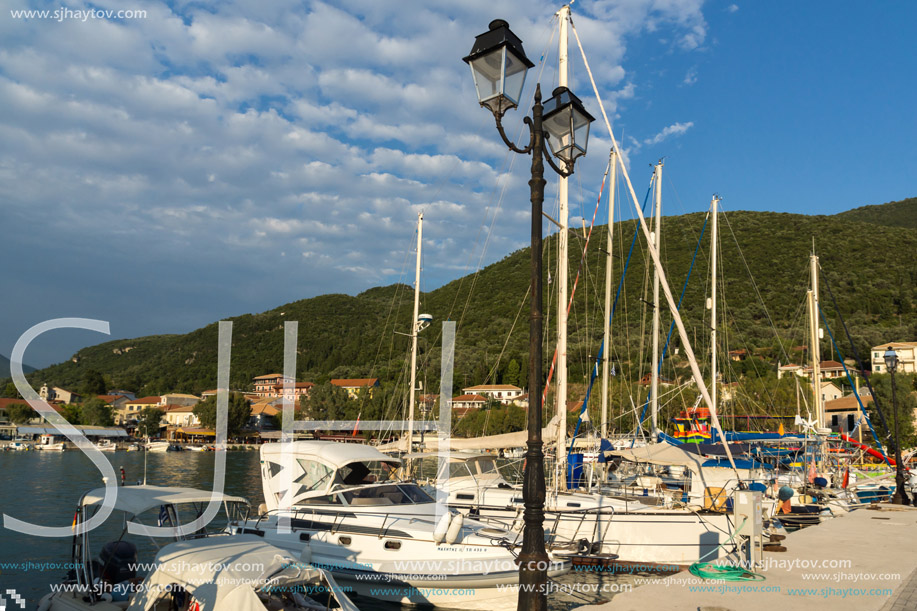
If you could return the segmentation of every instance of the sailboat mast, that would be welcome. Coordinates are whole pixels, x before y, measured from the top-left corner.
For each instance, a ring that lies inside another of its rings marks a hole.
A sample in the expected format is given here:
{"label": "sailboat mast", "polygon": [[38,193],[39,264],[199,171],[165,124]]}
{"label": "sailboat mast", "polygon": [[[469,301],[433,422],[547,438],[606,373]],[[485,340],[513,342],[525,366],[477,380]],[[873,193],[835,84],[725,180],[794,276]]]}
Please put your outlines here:
{"label": "sailboat mast", "polygon": [[819,321],[818,278],[818,257],[813,253],[810,258],[811,268],[810,314],[811,320],[811,349],[814,399],[817,427],[824,427],[824,419],[822,399],[820,389],[821,385],[820,374],[820,366],[821,358],[820,354],[819,335],[820,328]]}
{"label": "sailboat mast", "polygon": [[717,407],[717,325],[717,258],[718,236],[718,203],[721,199],[714,194],[711,201],[712,215],[711,261],[711,362],[711,389],[710,394],[713,407]]}
{"label": "sailboat mast", "polygon": [[[659,298],[660,282],[658,270],[654,270],[653,291],[652,357],[651,374],[651,432],[652,440],[655,441],[658,428],[658,403],[659,371],[659,337],[660,315]],[[661,178],[663,164],[661,160],[655,165],[655,217],[654,230],[652,236],[653,245],[658,252],[660,245],[661,215]]]}
{"label": "sailboat mast", "polygon": [[416,375],[417,345],[417,338],[419,330],[419,306],[420,284],[422,237],[423,212],[418,214],[417,235],[417,251],[415,277],[414,292],[413,314],[411,326],[411,340],[412,344],[410,374],[409,403],[407,430],[406,452],[410,453],[412,449],[413,428],[414,422]]}
{"label": "sailboat mast", "polygon": [[[567,318],[568,284],[568,182],[566,177],[561,176],[559,181],[558,246],[558,268],[557,281],[558,285],[557,300],[557,382],[555,396],[556,412],[559,418],[559,429],[557,437],[555,455],[555,472],[557,488],[565,487],[566,435],[567,363]],[[564,6],[558,11],[559,23],[559,64],[558,83],[560,87],[568,87],[568,36],[569,6]]]}
{"label": "sailboat mast", "polygon": [[602,396],[601,403],[601,439],[608,438],[608,399],[609,365],[611,350],[611,333],[610,322],[612,314],[612,301],[611,297],[613,264],[612,249],[616,178],[617,168],[616,151],[612,149],[610,156],[611,173],[609,195],[609,207],[606,244],[605,297],[603,344]]}

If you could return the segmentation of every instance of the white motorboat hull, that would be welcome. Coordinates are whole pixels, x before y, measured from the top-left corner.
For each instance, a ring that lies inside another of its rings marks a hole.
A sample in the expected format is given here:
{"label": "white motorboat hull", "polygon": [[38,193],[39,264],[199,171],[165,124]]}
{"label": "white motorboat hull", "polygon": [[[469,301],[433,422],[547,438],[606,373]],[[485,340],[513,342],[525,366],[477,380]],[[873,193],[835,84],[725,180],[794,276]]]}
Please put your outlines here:
{"label": "white motorboat hull", "polygon": [[58,452],[63,452],[65,449],[65,445],[62,443],[57,443],[53,444],[43,444],[35,446],[35,449],[43,451]]}

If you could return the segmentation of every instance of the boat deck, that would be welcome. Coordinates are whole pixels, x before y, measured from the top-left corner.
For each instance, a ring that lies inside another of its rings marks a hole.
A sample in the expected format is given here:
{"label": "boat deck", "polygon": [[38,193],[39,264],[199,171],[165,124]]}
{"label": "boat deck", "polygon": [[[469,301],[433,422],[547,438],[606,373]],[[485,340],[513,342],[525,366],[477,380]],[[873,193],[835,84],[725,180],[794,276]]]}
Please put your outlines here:
{"label": "boat deck", "polygon": [[882,504],[876,509],[864,508],[789,535],[784,542],[787,552],[764,552],[765,568],[757,570],[767,578],[763,581],[724,582],[700,580],[686,571],[661,579],[645,578],[645,585],[635,586],[633,590],[615,595],[610,602],[600,605],[581,607],[576,611],[636,611],[657,607],[662,600],[666,609],[692,611],[740,611],[753,610],[808,611],[819,608],[830,608],[834,611],[900,611],[917,609],[917,547],[913,544],[917,536],[917,508]]}

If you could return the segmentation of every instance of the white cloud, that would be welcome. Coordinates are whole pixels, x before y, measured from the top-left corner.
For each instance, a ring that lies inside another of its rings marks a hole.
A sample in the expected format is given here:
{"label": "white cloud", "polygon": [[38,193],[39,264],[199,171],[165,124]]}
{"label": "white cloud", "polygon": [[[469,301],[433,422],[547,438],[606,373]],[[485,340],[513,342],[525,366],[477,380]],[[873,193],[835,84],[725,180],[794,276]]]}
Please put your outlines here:
{"label": "white cloud", "polygon": [[683,134],[693,127],[694,123],[692,122],[683,123],[678,122],[666,127],[654,136],[651,138],[645,139],[642,144],[648,146],[658,144],[672,136],[679,136]]}
{"label": "white cloud", "polygon": [[[51,312],[55,290],[85,290],[90,275],[66,267],[76,249],[86,264],[112,270],[104,282],[120,289],[107,293],[127,335],[178,330],[167,325],[182,318],[192,328],[221,316],[266,308],[285,301],[332,291],[354,292],[394,280],[409,248],[416,212],[427,210],[425,233],[433,244],[424,269],[435,287],[464,271],[459,262],[497,259],[528,240],[527,159],[510,153],[495,133],[492,117],[476,104],[467,66],[460,61],[494,12],[507,17],[534,60],[547,48],[555,3],[408,1],[395,4],[367,0],[204,3],[140,0],[147,19],[119,21],[56,22],[2,20],[0,66],[0,189],[4,194],[4,223],[0,224],[0,243],[33,252],[32,267],[10,271],[9,290],[35,296],[0,327],[0,338],[9,345],[32,317]],[[588,6],[574,5],[574,20],[611,118],[638,88],[624,66],[627,41],[648,31],[663,32],[684,51],[702,45],[707,33],[700,0],[599,0]],[[182,309],[182,314],[143,313],[165,327],[146,327],[132,319],[131,292],[158,292],[182,283],[181,301],[158,300],[149,307]],[[471,253],[477,230],[500,207],[487,254]],[[589,108],[598,111],[579,59],[574,84]],[[508,135],[524,140],[523,112],[504,118]],[[604,128],[595,127],[590,152],[609,145]],[[292,241],[306,258],[281,257]],[[692,124],[675,124],[661,138],[680,134]],[[603,165],[603,153],[578,165]],[[214,311],[213,301],[233,304]],[[95,315],[87,297],[85,315]]]}

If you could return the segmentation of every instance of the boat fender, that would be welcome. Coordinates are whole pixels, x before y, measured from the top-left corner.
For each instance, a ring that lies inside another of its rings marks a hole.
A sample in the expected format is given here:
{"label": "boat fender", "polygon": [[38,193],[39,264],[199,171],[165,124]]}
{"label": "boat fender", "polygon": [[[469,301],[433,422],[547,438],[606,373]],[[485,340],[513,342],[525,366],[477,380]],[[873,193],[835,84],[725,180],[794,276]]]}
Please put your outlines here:
{"label": "boat fender", "polygon": [[463,515],[458,513],[451,521],[445,539],[446,543],[451,544],[455,543],[459,539],[463,525]]}
{"label": "boat fender", "polygon": [[48,611],[51,607],[51,599],[54,594],[48,594],[41,599],[37,608],[37,611]]}
{"label": "boat fender", "polygon": [[312,555],[311,544],[307,543],[304,547],[300,555],[300,562],[303,564],[312,564]]}
{"label": "boat fender", "polygon": [[434,541],[438,546],[444,539],[449,531],[450,523],[452,519],[452,515],[447,511],[440,519],[433,532],[433,537]]}

